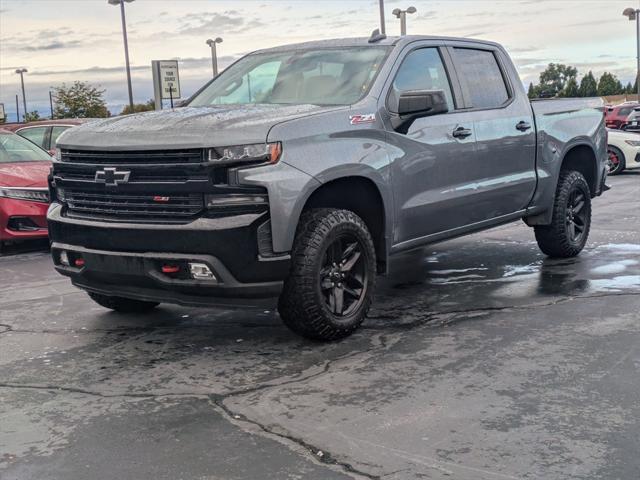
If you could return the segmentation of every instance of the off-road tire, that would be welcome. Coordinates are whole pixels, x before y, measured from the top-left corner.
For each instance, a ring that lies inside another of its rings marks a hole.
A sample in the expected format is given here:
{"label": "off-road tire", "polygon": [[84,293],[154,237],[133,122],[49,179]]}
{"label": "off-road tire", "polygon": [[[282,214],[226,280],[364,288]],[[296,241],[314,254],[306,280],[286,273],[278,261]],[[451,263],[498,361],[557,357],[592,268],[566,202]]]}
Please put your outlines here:
{"label": "off-road tire", "polygon": [[[365,318],[371,304],[375,284],[376,266],[376,253],[371,235],[364,221],[352,211],[323,208],[305,211],[300,219],[293,247],[290,274],[284,284],[283,291],[279,299],[278,310],[285,325],[301,336],[314,340],[329,341],[346,337],[359,327]],[[325,263],[331,253],[327,250],[343,238],[353,239],[357,242],[362,261],[359,266],[363,274],[360,300],[352,304],[353,311],[345,311],[343,315],[336,315],[327,304],[324,272],[327,267]]]}
{"label": "off-road tire", "polygon": [[[534,227],[536,240],[542,252],[550,257],[565,258],[577,256],[582,250],[588,238],[591,222],[591,198],[590,189],[583,175],[576,171],[561,171],[557,187],[553,209],[552,221],[550,225]],[[569,203],[575,194],[584,196],[583,231],[579,238],[573,238],[568,225]]]}
{"label": "off-road tire", "polygon": [[609,150],[615,154],[619,161],[618,165],[612,170],[607,171],[610,176],[617,175],[623,172],[626,168],[626,159],[623,152],[619,148],[610,145],[606,148],[608,149],[607,153],[609,156]]}
{"label": "off-road tire", "polygon": [[160,304],[155,302],[142,301],[120,297],[103,295],[91,292],[88,292],[89,297],[98,304],[106,308],[122,313],[141,313],[150,311]]}

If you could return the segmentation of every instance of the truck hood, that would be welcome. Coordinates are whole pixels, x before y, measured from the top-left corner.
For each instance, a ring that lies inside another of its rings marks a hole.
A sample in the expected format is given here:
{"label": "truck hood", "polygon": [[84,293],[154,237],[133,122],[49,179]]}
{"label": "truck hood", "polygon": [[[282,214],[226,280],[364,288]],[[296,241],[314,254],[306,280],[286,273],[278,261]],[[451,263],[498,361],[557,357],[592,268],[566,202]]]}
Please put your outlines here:
{"label": "truck hood", "polygon": [[121,150],[204,148],[208,147],[237,145],[265,142],[269,131],[276,124],[301,117],[345,107],[324,107],[313,105],[284,106],[280,105],[224,105],[205,107],[189,107],[121,116],[92,122],[68,130],[57,145],[62,148]]}
{"label": "truck hood", "polygon": [[51,168],[51,162],[43,161],[27,162],[4,163],[0,164],[0,187],[38,187],[47,188],[47,178]]}

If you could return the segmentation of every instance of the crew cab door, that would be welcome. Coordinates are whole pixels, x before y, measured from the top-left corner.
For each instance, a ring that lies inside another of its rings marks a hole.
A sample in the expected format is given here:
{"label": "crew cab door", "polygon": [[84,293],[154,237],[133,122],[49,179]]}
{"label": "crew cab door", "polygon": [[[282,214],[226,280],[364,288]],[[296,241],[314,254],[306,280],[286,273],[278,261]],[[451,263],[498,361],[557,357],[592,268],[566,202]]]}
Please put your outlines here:
{"label": "crew cab door", "polygon": [[394,116],[394,105],[398,105],[398,97],[402,91],[441,90],[446,94],[449,112],[415,119],[407,128],[401,130],[390,128],[388,134],[389,143],[396,147],[391,149],[391,174],[396,212],[395,218],[394,249],[408,248],[433,234],[457,228],[485,217],[485,212],[479,211],[473,198],[475,190],[468,188],[481,175],[477,158],[472,114],[461,109],[462,97],[447,50],[441,45],[420,44],[406,49],[390,77],[381,109],[390,118]]}
{"label": "crew cab door", "polygon": [[514,84],[513,80],[518,79],[517,72],[502,49],[490,45],[470,46],[465,41],[449,45],[449,51],[459,78],[465,108],[473,123],[477,149],[474,169],[477,173],[475,188],[479,208],[485,212],[487,219],[498,218],[525,209],[529,204],[536,188],[535,158],[536,136],[532,109],[522,86]]}

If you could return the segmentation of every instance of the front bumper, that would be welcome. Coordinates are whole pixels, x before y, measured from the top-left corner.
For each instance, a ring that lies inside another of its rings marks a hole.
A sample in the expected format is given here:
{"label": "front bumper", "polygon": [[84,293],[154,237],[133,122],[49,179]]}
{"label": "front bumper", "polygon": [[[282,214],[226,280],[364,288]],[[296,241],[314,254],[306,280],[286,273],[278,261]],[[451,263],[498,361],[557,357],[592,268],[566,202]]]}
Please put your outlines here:
{"label": "front bumper", "polygon": [[48,234],[46,217],[48,205],[44,203],[6,198],[0,198],[0,241],[13,240],[21,240],[41,238],[46,238]]}
{"label": "front bumper", "polygon": [[[268,213],[243,214],[216,218],[200,218],[188,224],[161,224],[111,223],[68,218],[62,215],[62,206],[53,203],[48,216],[53,260],[57,271],[71,278],[74,284],[86,290],[104,294],[144,300],[200,306],[217,305],[252,305],[252,300],[278,297],[289,270],[290,256],[284,255],[263,257],[258,250],[258,228],[269,220]],[[189,262],[205,263],[214,273],[217,280],[195,280],[187,275]],[[82,258],[85,264],[80,267],[61,265],[60,254],[64,249],[72,259]],[[162,273],[161,268],[164,264],[180,265],[182,274],[176,276]]]}

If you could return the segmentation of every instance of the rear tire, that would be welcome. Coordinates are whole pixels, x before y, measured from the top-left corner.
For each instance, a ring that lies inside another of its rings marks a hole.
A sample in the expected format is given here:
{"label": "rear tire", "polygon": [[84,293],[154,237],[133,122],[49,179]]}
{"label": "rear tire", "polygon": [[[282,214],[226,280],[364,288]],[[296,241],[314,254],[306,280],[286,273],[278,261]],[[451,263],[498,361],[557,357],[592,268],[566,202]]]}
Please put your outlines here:
{"label": "rear tire", "polygon": [[332,209],[311,209],[302,214],[293,248],[291,270],[279,300],[278,310],[285,325],[298,334],[310,339],[328,341],[346,337],[359,327],[370,308],[375,283],[376,267],[376,254],[372,238],[364,221],[352,211]]}
{"label": "rear tire", "polygon": [[561,171],[558,183],[553,209],[552,221],[550,225],[534,227],[536,240],[542,252],[551,257],[566,258],[577,256],[582,250],[588,238],[591,222],[591,196],[589,187],[583,175],[576,171]]}
{"label": "rear tire", "polygon": [[621,173],[625,170],[626,166],[626,159],[622,151],[618,148],[614,146],[609,145],[607,150],[608,158],[607,165],[608,163],[608,175],[617,175]]}
{"label": "rear tire", "polygon": [[98,304],[106,308],[122,313],[141,313],[150,311],[160,304],[155,302],[150,302],[131,299],[120,297],[110,296],[89,292],[88,293],[89,297]]}

